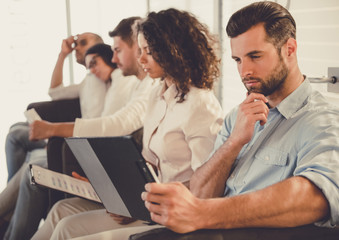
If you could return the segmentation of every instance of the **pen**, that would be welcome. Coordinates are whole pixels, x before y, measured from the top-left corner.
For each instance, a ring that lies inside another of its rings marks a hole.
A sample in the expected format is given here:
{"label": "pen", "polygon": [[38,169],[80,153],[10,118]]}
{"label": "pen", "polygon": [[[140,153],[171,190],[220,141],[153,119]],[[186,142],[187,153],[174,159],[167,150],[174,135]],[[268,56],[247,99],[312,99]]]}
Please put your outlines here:
{"label": "pen", "polygon": [[150,171],[150,172],[154,179],[156,183],[160,183],[160,182],[155,172],[154,171],[154,170],[151,164],[147,162],[146,163],[147,166]]}

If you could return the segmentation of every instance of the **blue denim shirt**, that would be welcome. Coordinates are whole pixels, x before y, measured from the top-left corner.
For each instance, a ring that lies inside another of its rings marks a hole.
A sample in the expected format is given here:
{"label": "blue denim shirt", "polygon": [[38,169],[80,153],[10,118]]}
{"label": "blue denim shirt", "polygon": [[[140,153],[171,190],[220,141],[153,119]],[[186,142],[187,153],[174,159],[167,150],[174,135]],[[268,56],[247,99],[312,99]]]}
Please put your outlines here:
{"label": "blue denim shirt", "polygon": [[[257,122],[252,140],[244,146],[236,159],[230,176],[226,183],[225,194],[228,197],[258,190],[266,187],[293,176],[301,176],[305,177],[315,184],[323,193],[329,202],[331,215],[326,221],[315,224],[329,227],[339,224],[339,126],[339,108],[330,104],[319,92],[313,90],[307,78],[298,88],[274,108],[270,109],[267,122],[263,127]],[[228,138],[235,124],[238,109],[234,108],[226,117],[222,128],[216,140],[213,154]],[[252,147],[255,142],[262,133],[264,139],[258,147]],[[273,124],[277,125],[267,132],[266,128]]]}

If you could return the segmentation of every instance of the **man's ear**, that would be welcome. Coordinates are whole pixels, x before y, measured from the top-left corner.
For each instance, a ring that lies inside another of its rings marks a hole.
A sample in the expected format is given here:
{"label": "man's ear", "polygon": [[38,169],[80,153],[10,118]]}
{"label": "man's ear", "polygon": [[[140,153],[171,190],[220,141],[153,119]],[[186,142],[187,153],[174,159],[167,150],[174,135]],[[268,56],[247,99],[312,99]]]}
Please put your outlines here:
{"label": "man's ear", "polygon": [[286,48],[287,54],[288,57],[295,56],[296,56],[297,48],[297,43],[295,39],[293,38],[289,38],[285,44]]}

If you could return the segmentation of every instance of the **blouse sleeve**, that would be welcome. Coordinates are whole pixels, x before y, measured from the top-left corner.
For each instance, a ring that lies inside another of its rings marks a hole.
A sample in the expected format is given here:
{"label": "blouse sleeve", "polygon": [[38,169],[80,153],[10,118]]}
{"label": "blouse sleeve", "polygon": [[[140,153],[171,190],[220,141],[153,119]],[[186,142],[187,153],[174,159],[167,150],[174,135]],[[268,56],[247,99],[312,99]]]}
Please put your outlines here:
{"label": "blouse sleeve", "polygon": [[121,109],[114,114],[109,116],[91,119],[76,119],[73,134],[73,136],[79,137],[88,136],[120,136],[130,134],[134,131],[142,127],[146,111],[149,96],[151,91],[156,84],[153,84],[153,80],[150,81],[145,79],[142,81],[148,81],[143,83],[133,95],[131,99],[126,106]]}
{"label": "blouse sleeve", "polygon": [[187,119],[187,121],[183,127],[184,134],[192,153],[191,166],[194,171],[202,165],[208,158],[213,148],[216,137],[221,127],[223,120],[223,112],[220,105],[218,101],[215,97],[212,91],[201,91],[198,97],[192,101],[190,115]]}

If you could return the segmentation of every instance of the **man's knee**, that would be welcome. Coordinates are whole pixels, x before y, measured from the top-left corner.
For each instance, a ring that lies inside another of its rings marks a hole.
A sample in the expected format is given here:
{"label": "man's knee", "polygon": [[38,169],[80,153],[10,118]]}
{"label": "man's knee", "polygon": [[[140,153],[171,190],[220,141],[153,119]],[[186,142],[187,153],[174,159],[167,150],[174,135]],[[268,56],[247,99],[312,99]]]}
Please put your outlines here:
{"label": "man's knee", "polygon": [[[21,125],[13,125],[10,129],[7,135],[7,137],[8,141],[13,142],[18,142],[23,140],[28,140],[29,132],[29,126]],[[7,140],[6,141],[7,143]]]}
{"label": "man's knee", "polygon": [[72,231],[76,230],[72,224],[74,224],[74,220],[73,222],[70,217],[66,217],[61,219],[57,222],[57,223],[53,232],[51,239],[67,239],[71,237],[72,235]]}
{"label": "man's knee", "polygon": [[54,204],[49,213],[49,222],[50,220],[53,226],[54,226],[58,223],[59,223],[64,216],[63,212],[64,214],[63,208],[64,210],[65,203],[61,200]]}
{"label": "man's knee", "polygon": [[72,210],[74,208],[72,204],[69,201],[69,199],[63,199],[65,200],[61,200],[55,203],[51,209],[49,214],[53,223],[55,224],[59,222],[62,219],[73,214],[74,214]]}
{"label": "man's knee", "polygon": [[47,168],[48,163],[47,162],[47,152],[45,148],[38,148],[40,149],[35,149],[29,152],[27,156],[26,163],[27,161],[30,165],[31,164],[37,165],[44,168]]}

